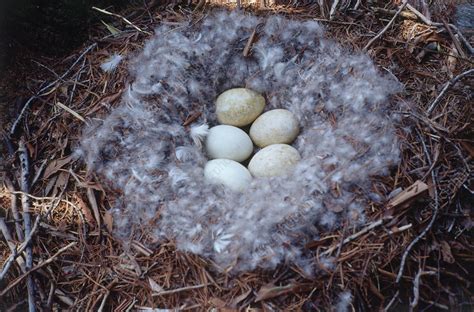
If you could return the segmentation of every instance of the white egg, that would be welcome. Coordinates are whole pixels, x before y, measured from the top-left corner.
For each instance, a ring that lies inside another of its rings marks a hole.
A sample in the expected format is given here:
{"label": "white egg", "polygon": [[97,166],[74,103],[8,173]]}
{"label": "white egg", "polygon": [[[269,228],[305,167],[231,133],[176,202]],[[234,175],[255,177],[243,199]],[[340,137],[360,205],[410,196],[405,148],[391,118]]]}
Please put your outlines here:
{"label": "white egg", "polygon": [[263,96],[253,90],[245,88],[234,88],[226,91],[219,95],[216,101],[216,112],[218,121],[222,124],[237,126],[245,126],[253,122],[263,111],[265,104],[265,100]]}
{"label": "white egg", "polygon": [[275,109],[264,113],[255,120],[250,129],[250,137],[257,146],[264,147],[273,144],[287,144],[292,142],[297,136],[299,132],[299,127],[297,119],[293,113],[284,109]]}
{"label": "white egg", "polygon": [[288,173],[296,164],[301,158],[299,152],[291,146],[286,144],[274,144],[266,147],[256,153],[249,163],[248,168],[251,174],[255,177],[270,177],[282,175]]}
{"label": "white egg", "polygon": [[210,159],[221,158],[234,160],[240,162],[245,160],[250,156],[253,151],[253,144],[249,136],[242,130],[236,127],[227,125],[219,125],[210,129],[206,139],[206,151]]}
{"label": "white egg", "polygon": [[204,169],[204,174],[205,178],[209,183],[216,184],[220,184],[225,186],[232,190],[237,191],[243,191],[250,183],[252,179],[250,172],[244,166],[237,162],[232,160],[226,159],[215,159],[207,162]]}

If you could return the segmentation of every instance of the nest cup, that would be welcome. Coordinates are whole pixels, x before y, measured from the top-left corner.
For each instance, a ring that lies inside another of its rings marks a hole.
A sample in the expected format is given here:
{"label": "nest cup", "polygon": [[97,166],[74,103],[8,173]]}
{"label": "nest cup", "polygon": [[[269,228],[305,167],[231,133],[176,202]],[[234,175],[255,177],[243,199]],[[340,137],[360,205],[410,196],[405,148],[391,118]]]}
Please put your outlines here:
{"label": "nest cup", "polygon": [[[364,222],[364,203],[370,192],[371,176],[388,174],[388,169],[399,161],[398,143],[394,134],[394,118],[388,110],[389,96],[400,90],[400,84],[379,72],[367,56],[347,50],[324,36],[324,30],[318,23],[310,21],[295,21],[279,16],[257,17],[241,12],[215,11],[198,23],[191,22],[178,27],[160,26],[141,52],[130,60],[131,79],[120,104],[101,123],[86,128],[79,151],[90,167],[124,195],[117,199],[114,211],[114,227],[116,235],[130,239],[131,228],[139,228],[155,241],[173,240],[179,250],[191,252],[212,260],[220,270],[244,271],[260,267],[270,269],[283,262],[295,262],[303,266],[310,275],[313,271],[303,247],[306,242],[317,238],[321,229],[336,228],[346,220],[356,225]],[[209,125],[217,125],[214,102],[219,93],[234,87],[247,87],[264,95],[267,103],[264,111],[281,108],[290,110],[298,119],[300,133],[293,145],[303,157],[295,169],[285,177],[255,178],[244,192],[240,193],[205,183],[203,171],[207,158],[201,144]],[[245,45],[254,29],[258,30],[250,55],[242,56]],[[201,116],[188,126],[190,116]]]}

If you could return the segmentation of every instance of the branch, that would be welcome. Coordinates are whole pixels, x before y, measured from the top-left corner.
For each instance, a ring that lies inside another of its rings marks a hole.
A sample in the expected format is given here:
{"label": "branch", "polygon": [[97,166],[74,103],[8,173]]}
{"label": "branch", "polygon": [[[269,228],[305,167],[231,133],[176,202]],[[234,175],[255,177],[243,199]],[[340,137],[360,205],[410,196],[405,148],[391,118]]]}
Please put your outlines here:
{"label": "branch", "polygon": [[142,29],[135,25],[126,18],[118,14],[107,11],[108,10],[98,8],[93,6],[92,9],[104,14],[120,18],[121,19],[127,24],[131,26],[138,31],[143,33],[147,35],[151,35],[151,33],[147,31],[142,30]]}
{"label": "branch", "polygon": [[[29,193],[30,189],[29,180],[29,159],[28,152],[24,143],[23,140],[20,140],[19,147],[19,153],[21,172],[20,183],[22,192]],[[31,223],[30,206],[30,202],[28,197],[22,194],[21,199],[23,213],[24,229],[25,237],[29,237],[31,233]],[[35,312],[35,288],[33,279],[31,275],[29,275],[27,281],[29,312]],[[31,269],[33,264],[33,255],[31,243],[29,241],[26,245],[26,261],[25,268],[27,271]]]}
{"label": "branch", "polygon": [[332,247],[327,250],[320,255],[324,256],[329,255],[340,246],[344,245],[371,231],[372,230],[377,227],[382,225],[385,222],[389,220],[389,218],[385,219],[382,219],[369,224],[369,225],[362,229],[358,232],[354,234],[349,236],[345,239],[342,242],[342,243]]}
{"label": "branch", "polygon": [[[4,218],[0,218],[0,229],[12,254],[16,254],[16,247],[14,243],[12,242],[14,241],[6,224]],[[20,268],[23,273],[26,272],[24,259],[20,257],[16,259],[16,261]]]}
{"label": "branch", "polygon": [[371,39],[363,49],[364,52],[366,52],[370,46],[384,34],[391,26],[394,22],[395,20],[402,11],[407,5],[408,4],[408,0],[404,0],[403,4],[400,7],[392,18],[389,22],[376,36]]}
{"label": "branch", "polygon": [[26,277],[30,277],[30,274],[35,271],[54,261],[59,255],[68,249],[77,244],[77,242],[72,242],[58,250],[53,256],[44,261],[40,262],[40,263],[23,274],[10,284],[0,293],[0,297],[2,297],[10,290],[17,285]]}
{"label": "branch", "polygon": [[43,87],[34,95],[30,97],[23,107],[19,115],[12,125],[10,132],[10,136],[13,136],[16,131],[16,129],[26,113],[33,100],[39,97],[49,94],[50,90],[48,90],[58,82],[64,79],[79,62],[85,55],[98,44],[94,43],[87,47],[80,55],[71,66],[67,69],[65,73],[55,80]]}
{"label": "branch", "polygon": [[431,104],[428,109],[427,112],[428,115],[431,114],[446,92],[461,79],[469,75],[474,73],[474,69],[470,69],[458,75],[446,83],[439,95],[436,98]]}
{"label": "branch", "polygon": [[421,276],[426,275],[434,275],[437,273],[433,271],[424,271],[420,268],[414,279],[413,284],[413,291],[414,297],[412,301],[410,303],[410,307],[409,311],[414,311],[416,308],[418,304],[419,300],[419,291],[421,280]]}
{"label": "branch", "polygon": [[[29,236],[26,237],[23,243],[21,243],[17,250],[13,250],[11,255],[7,259],[4,263],[2,270],[0,273],[0,282],[5,277],[10,267],[17,257],[23,253],[28,245],[29,245],[37,230],[40,222],[43,217],[48,217],[53,209],[54,209],[58,206],[60,202],[66,202],[73,205],[76,209],[80,209],[74,205],[70,202],[59,198],[46,198],[49,199],[57,200],[56,203],[51,205],[51,206],[42,217],[38,216],[36,219],[32,229]],[[15,192],[15,194],[22,194],[35,199],[39,199],[33,196],[26,193],[20,192]],[[61,192],[60,197],[63,196]],[[43,198],[38,198],[41,199],[45,199]]]}
{"label": "branch", "polygon": [[19,241],[23,241],[24,237],[22,229],[20,222],[20,215],[18,211],[17,204],[17,198],[15,194],[14,195],[15,190],[13,185],[10,179],[9,179],[6,175],[4,180],[7,188],[11,194],[10,196],[11,204],[11,209],[13,216],[15,224],[15,228],[17,236]]}
{"label": "branch", "polygon": [[[432,185],[433,183],[434,201],[433,214],[431,219],[429,223],[426,227],[407,247],[402,257],[402,258],[398,274],[397,275],[396,282],[398,285],[403,275],[404,268],[406,260],[410,252],[414,245],[418,243],[430,230],[434,223],[437,217],[439,208],[439,202],[437,185],[436,180],[435,171],[433,170],[431,171]],[[428,164],[431,168],[432,161],[429,153],[425,143],[420,133],[419,132],[420,139],[422,143],[425,155],[428,161]]]}

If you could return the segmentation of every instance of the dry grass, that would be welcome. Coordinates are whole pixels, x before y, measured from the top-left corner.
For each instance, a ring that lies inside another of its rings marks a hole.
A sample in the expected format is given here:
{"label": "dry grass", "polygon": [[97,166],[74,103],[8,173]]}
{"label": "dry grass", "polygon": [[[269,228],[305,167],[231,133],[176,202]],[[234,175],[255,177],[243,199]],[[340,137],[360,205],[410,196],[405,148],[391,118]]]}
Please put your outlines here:
{"label": "dry grass", "polygon": [[[189,18],[197,19],[212,8],[206,5],[194,12],[189,6],[132,7],[120,13],[141,30],[128,26],[119,18],[103,18],[122,32],[112,37],[103,25],[93,29],[94,37],[81,50],[62,60],[40,60],[45,66],[28,75],[35,92],[54,82],[31,102],[31,106],[8,141],[15,150],[20,138],[25,141],[32,164],[30,182],[38,175],[30,190],[33,216],[42,218],[32,241],[35,272],[31,273],[37,286],[37,305],[45,310],[54,308],[84,311],[106,310],[123,311],[144,307],[204,310],[214,307],[226,312],[240,309],[257,310],[329,310],[337,304],[339,292],[350,290],[355,298],[352,304],[356,311],[373,311],[389,306],[399,309],[410,305],[437,310],[466,309],[473,306],[472,285],[474,250],[472,235],[472,158],[474,150],[472,139],[472,81],[468,76],[449,88],[430,114],[428,109],[447,81],[472,67],[472,58],[464,49],[464,55],[457,50],[450,35],[404,14],[367,51],[382,70],[391,71],[405,86],[405,92],[393,100],[407,103],[399,129],[403,152],[403,162],[385,179],[374,179],[373,191],[385,194],[397,189],[406,190],[384,205],[371,204],[366,210],[369,222],[365,228],[345,227],[335,232],[327,233],[307,246],[321,272],[316,279],[309,278],[297,267],[283,265],[271,272],[258,270],[234,276],[217,273],[205,259],[176,251],[172,243],[158,245],[145,236],[129,245],[116,240],[111,234],[111,216],[108,211],[116,195],[80,163],[69,157],[79,138],[84,119],[97,118],[106,114],[117,104],[127,81],[126,63],[122,63],[114,74],[102,73],[99,65],[114,52],[130,55],[139,50],[155,25],[182,21]],[[256,11],[261,14],[279,13],[302,19],[318,19],[327,27],[329,35],[351,49],[360,50],[387,24],[391,13],[377,13],[363,5],[357,11],[337,14],[332,22],[322,17],[318,6],[274,6]],[[0,287],[5,308],[26,300],[26,280],[19,265],[14,264]],[[0,190],[0,213],[17,245],[12,210],[11,193],[6,187]],[[14,182],[15,192],[21,191],[16,181],[20,175],[18,156],[15,152],[6,161],[7,176]],[[320,254],[331,255],[337,260],[333,270],[318,261]],[[0,240],[0,263],[4,263],[11,253],[4,240]],[[11,91],[12,98],[22,95],[31,96],[26,89]],[[60,80],[48,68],[59,74],[67,72]],[[20,208],[21,193],[15,193]],[[441,49],[432,51],[433,43]],[[410,189],[414,185],[420,189]]]}

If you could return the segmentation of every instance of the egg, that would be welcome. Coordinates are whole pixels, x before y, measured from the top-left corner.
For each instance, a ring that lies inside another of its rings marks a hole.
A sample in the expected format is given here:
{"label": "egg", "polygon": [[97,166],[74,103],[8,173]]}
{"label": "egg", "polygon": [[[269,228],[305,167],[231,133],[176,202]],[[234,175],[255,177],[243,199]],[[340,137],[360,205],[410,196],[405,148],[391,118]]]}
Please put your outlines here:
{"label": "egg", "polygon": [[232,160],[226,159],[215,159],[207,162],[204,169],[204,176],[207,181],[212,184],[220,184],[234,191],[243,191],[251,183],[252,177],[249,171],[244,166],[237,162]]}
{"label": "egg", "polygon": [[242,130],[236,127],[227,125],[219,125],[210,129],[206,139],[206,151],[210,159],[220,158],[229,159],[239,162],[246,160],[250,156],[253,151],[253,144],[249,136]]}
{"label": "egg", "polygon": [[298,151],[290,145],[284,144],[272,144],[262,149],[254,155],[254,156],[250,161],[248,168],[251,174],[255,177],[268,177],[279,176],[287,173],[297,164],[301,157]]}
{"label": "egg", "polygon": [[255,120],[250,129],[250,137],[257,146],[264,147],[273,144],[287,144],[292,142],[297,136],[299,132],[299,127],[297,119],[293,113],[284,109],[275,109],[264,113]]}
{"label": "egg", "polygon": [[240,127],[245,126],[253,122],[263,111],[265,104],[265,100],[263,96],[253,90],[245,88],[234,88],[226,91],[219,95],[216,101],[216,108],[217,120],[222,124],[231,125]]}

